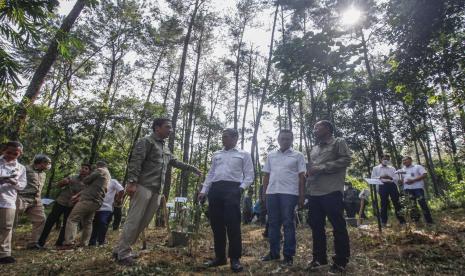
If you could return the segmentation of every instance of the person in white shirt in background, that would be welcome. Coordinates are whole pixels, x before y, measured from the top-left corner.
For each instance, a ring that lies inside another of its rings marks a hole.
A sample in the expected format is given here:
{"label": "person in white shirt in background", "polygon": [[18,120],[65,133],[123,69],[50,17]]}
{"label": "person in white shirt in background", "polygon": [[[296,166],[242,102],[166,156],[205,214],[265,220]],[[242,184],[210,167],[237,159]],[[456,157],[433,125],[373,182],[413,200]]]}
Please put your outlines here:
{"label": "person in white shirt in background", "polygon": [[13,263],[17,261],[11,256],[11,243],[12,233],[16,210],[17,191],[25,188],[27,184],[26,168],[17,161],[17,160],[23,151],[23,147],[21,143],[13,141],[9,141],[4,147],[4,149],[0,158],[0,264]]}
{"label": "person in white shirt in background", "polygon": [[210,222],[214,237],[215,258],[205,264],[208,267],[214,267],[226,264],[226,233],[228,238],[229,246],[228,254],[232,271],[239,272],[243,270],[239,260],[242,253],[241,228],[241,214],[240,205],[241,195],[246,188],[254,181],[254,170],[250,153],[236,148],[238,137],[238,130],[229,128],[223,131],[222,138],[224,149],[213,153],[211,167],[203,185],[202,191],[199,195],[198,200],[202,202],[207,194],[209,203],[208,209]]}
{"label": "person in white shirt in background", "polygon": [[[412,164],[412,158],[409,156],[405,156],[402,160],[404,167],[401,169],[405,172],[403,180],[403,188],[404,190],[414,202],[415,206],[419,204],[422,210],[426,223],[431,224],[433,223],[433,221],[430,210],[427,204],[424,191],[424,180],[427,176],[427,172],[424,167],[420,165],[416,165]],[[412,212],[411,216],[414,221],[419,221],[419,216]]]}
{"label": "person in white shirt in background", "polygon": [[101,245],[105,244],[106,235],[113,210],[113,201],[120,201],[124,193],[124,189],[122,185],[115,179],[111,179],[101,207],[95,214],[93,222],[93,225],[91,237],[89,243],[90,246]]}
{"label": "person in white shirt in background", "polygon": [[399,199],[399,192],[397,187],[398,177],[396,173],[396,169],[390,165],[390,157],[388,154],[384,154],[380,159],[380,164],[374,167],[372,171],[371,178],[376,178],[383,182],[383,185],[379,185],[379,190],[381,206],[380,215],[382,226],[386,226],[388,219],[388,214],[389,198],[394,206],[395,214],[400,224],[405,224],[405,218],[402,216],[401,211],[402,208]]}

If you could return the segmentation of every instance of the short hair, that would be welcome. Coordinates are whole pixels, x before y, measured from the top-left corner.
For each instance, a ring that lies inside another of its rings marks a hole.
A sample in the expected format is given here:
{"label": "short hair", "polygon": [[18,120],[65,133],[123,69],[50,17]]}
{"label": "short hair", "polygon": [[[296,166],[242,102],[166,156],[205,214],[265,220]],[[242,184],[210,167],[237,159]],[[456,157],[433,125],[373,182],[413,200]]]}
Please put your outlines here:
{"label": "short hair", "polygon": [[387,158],[391,159],[390,158],[392,157],[388,154],[382,154],[380,157],[380,159]]}
{"label": "short hair", "polygon": [[92,170],[92,168],[91,164],[87,163],[83,163],[82,162],[81,167],[86,167],[90,170]]}
{"label": "short hair", "polygon": [[333,133],[334,135],[334,126],[330,121],[326,120],[320,120],[322,121],[318,121],[317,124],[321,124],[328,128],[332,135]]}
{"label": "short hair", "polygon": [[171,122],[171,119],[167,118],[155,118],[152,124],[152,130],[155,130],[155,127],[160,127],[167,122]]}
{"label": "short hair", "polygon": [[34,164],[51,163],[51,160],[47,155],[43,154],[38,154],[34,157],[33,161],[33,165]]}
{"label": "short hair", "polygon": [[22,151],[23,149],[23,145],[18,141],[10,141],[6,143],[4,147],[4,149],[9,148],[7,147],[20,148]]}
{"label": "short hair", "polygon": [[107,167],[107,163],[105,161],[101,160],[100,160],[96,162],[96,166],[101,168],[102,167]]}
{"label": "short hair", "polygon": [[411,156],[405,156],[401,159],[404,160],[408,160],[406,159],[413,160]]}
{"label": "short hair", "polygon": [[239,133],[237,129],[231,128],[227,128],[223,130],[223,132],[227,132],[230,135],[235,138],[238,138],[239,137]]}
{"label": "short hair", "polygon": [[278,136],[282,134],[291,134],[291,137],[294,138],[294,136],[292,130],[288,129],[281,129],[278,134]]}

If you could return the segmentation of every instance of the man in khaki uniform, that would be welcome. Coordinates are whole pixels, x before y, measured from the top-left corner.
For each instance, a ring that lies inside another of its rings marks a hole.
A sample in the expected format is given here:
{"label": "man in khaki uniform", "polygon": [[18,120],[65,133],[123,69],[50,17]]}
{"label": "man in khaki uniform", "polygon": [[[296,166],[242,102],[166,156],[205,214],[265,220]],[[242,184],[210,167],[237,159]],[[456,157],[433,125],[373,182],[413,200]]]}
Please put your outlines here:
{"label": "man in khaki uniform", "polygon": [[96,162],[97,168],[88,176],[83,179],[83,183],[87,186],[79,193],[72,197],[72,201],[78,201],[72,210],[67,222],[65,230],[65,240],[61,249],[67,249],[72,247],[77,233],[79,221],[80,223],[81,221],[82,233],[80,244],[82,246],[86,246],[89,241],[92,230],[92,224],[95,213],[101,206],[103,202],[107,188],[111,178],[110,174],[106,166],[106,162],[100,161]]}
{"label": "man in khaki uniform", "polygon": [[125,223],[117,245],[113,250],[113,258],[117,259],[120,264],[125,265],[133,265],[135,262],[131,247],[137,240],[140,234],[149,224],[159,206],[160,200],[160,193],[164,184],[166,171],[169,165],[185,170],[190,170],[201,176],[201,172],[197,168],[176,160],[165,143],[165,139],[168,138],[172,130],[171,120],[157,117],[152,124],[153,134],[145,137],[138,140],[133,150],[128,167],[128,181],[126,184],[126,192],[131,198],[130,205]]}
{"label": "man in khaki uniform", "polygon": [[75,203],[71,201],[72,197],[80,192],[85,186],[83,179],[89,175],[92,169],[90,164],[81,164],[79,174],[67,177],[56,184],[61,190],[53,205],[51,212],[48,214],[44,228],[38,242],[39,246],[44,247],[48,237],[53,227],[59,220],[63,214],[62,226],[60,230],[59,236],[55,244],[57,246],[62,246],[64,241],[66,223],[69,216]]}
{"label": "man in khaki uniform", "polygon": [[46,178],[46,170],[50,169],[51,164],[51,160],[47,155],[39,154],[35,156],[32,165],[26,166],[27,185],[23,190],[19,191],[16,203],[17,207],[17,219],[24,212],[32,223],[32,231],[31,240],[27,245],[27,249],[39,249],[42,247],[38,245],[38,240],[44,227],[46,216],[45,218],[44,207],[41,201],[41,194]]}

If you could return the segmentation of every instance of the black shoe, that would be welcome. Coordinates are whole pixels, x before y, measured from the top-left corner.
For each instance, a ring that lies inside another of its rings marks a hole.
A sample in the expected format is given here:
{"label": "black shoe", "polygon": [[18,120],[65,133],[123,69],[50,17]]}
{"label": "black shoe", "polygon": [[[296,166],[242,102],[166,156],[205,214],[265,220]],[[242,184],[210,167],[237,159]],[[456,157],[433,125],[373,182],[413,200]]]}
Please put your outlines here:
{"label": "black shoe", "polygon": [[11,257],[12,256],[8,256],[6,257],[0,258],[0,264],[9,264],[14,263],[16,262],[15,258]]}
{"label": "black shoe", "polygon": [[280,258],[280,257],[278,254],[277,256],[273,255],[270,253],[266,255],[262,257],[261,256],[261,261],[265,262],[275,260],[279,260]]}
{"label": "black shoe", "polygon": [[231,270],[235,273],[241,272],[243,271],[243,267],[240,262],[239,259],[231,259],[230,262]]}
{"label": "black shoe", "polygon": [[321,262],[314,260],[312,260],[309,265],[307,269],[310,271],[316,271],[323,268],[327,266],[329,264],[326,262]]}
{"label": "black shoe", "polygon": [[215,267],[225,265],[227,264],[227,260],[226,259],[222,259],[216,258],[214,259],[209,261],[205,263],[205,266],[208,267]]}
{"label": "black shoe", "polygon": [[281,266],[287,267],[291,267],[293,264],[293,257],[284,256],[284,260],[282,261]]}
{"label": "black shoe", "polygon": [[117,263],[123,266],[132,266],[136,264],[136,263],[135,259],[131,256],[120,260],[117,260]]}
{"label": "black shoe", "polygon": [[346,267],[344,266],[339,265],[334,263],[335,264],[332,264],[328,272],[328,274],[332,275],[336,275],[343,274],[346,272]]}
{"label": "black shoe", "polygon": [[37,243],[34,244],[31,244],[27,245],[27,249],[32,250],[40,250],[45,248]]}

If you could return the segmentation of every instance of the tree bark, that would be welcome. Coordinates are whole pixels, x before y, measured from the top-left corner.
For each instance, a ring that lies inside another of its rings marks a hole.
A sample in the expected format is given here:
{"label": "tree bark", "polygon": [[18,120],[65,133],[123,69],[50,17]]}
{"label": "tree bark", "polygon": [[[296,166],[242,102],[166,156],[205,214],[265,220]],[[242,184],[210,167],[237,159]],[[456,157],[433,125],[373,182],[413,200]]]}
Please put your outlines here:
{"label": "tree bark", "polygon": [[40,90],[48,73],[53,65],[58,55],[58,43],[63,40],[68,33],[81,12],[86,5],[87,1],[85,0],[78,0],[73,7],[69,14],[64,19],[59,29],[55,35],[33,76],[24,96],[21,102],[18,106],[15,113],[11,129],[10,138],[12,140],[18,140],[27,116],[27,108],[32,105],[40,94]]}
{"label": "tree bark", "polygon": [[[200,35],[197,47],[197,55],[196,64],[194,72],[194,80],[193,80],[191,97],[188,109],[187,125],[185,129],[183,149],[183,162],[188,163],[189,161],[190,142],[194,111],[196,96],[198,78],[200,62],[202,53],[202,47],[204,31],[204,27],[203,24],[200,33]],[[189,182],[188,180],[189,172],[185,171],[181,171],[181,196],[186,198],[188,191],[188,186]]]}
{"label": "tree bark", "polygon": [[[252,160],[255,165],[255,158],[258,158],[258,156],[255,156],[255,147],[257,143],[258,130],[260,125],[261,115],[262,117],[264,103],[267,96],[267,92],[269,84],[269,79],[271,70],[273,51],[274,39],[277,17],[279,9],[279,5],[280,4],[276,3],[276,8],[274,13],[274,17],[270,43],[268,59],[267,67],[266,72],[265,81],[259,107],[254,125],[254,129],[252,141],[251,154]],[[254,167],[255,173],[257,168]]]}
{"label": "tree bark", "polygon": [[[183,49],[181,59],[180,69],[177,84],[176,94],[174,104],[172,118],[172,133],[169,139],[168,147],[173,153],[174,149],[174,145],[176,134],[177,121],[178,119],[181,104],[182,90],[183,92],[185,70],[189,45],[193,27],[198,10],[200,6],[200,0],[196,0],[194,5],[194,9],[192,13],[189,21],[188,28],[183,44]],[[171,186],[171,174],[172,170],[170,166],[166,171],[164,190],[163,188],[163,193],[166,199],[168,199]]]}

